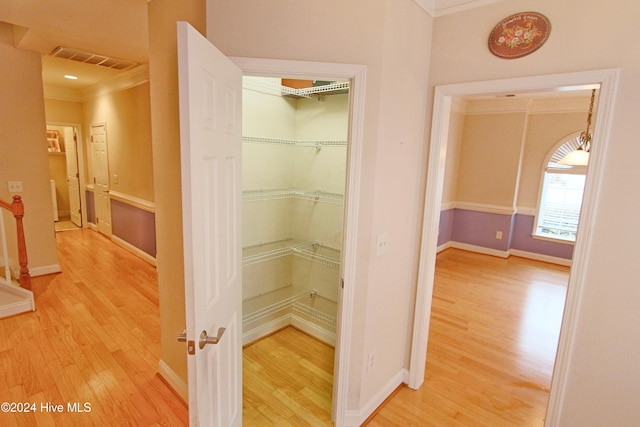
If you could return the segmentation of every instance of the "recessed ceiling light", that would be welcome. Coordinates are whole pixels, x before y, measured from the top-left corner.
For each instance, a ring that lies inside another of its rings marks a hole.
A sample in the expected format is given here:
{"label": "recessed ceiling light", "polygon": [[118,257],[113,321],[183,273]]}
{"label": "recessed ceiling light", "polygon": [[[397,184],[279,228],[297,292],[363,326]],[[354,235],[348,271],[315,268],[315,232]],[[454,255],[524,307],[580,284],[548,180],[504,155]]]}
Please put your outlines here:
{"label": "recessed ceiling light", "polygon": [[73,75],[64,75],[64,78],[72,80],[77,80],[78,78],[77,76]]}

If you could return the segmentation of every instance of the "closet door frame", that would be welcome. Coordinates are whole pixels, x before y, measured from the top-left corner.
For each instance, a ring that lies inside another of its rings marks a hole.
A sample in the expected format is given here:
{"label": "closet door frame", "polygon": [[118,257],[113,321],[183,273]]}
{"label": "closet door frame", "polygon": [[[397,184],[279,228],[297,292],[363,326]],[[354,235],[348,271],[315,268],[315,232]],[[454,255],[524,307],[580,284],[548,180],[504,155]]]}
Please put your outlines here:
{"label": "closet door frame", "polygon": [[366,76],[366,66],[362,65],[316,62],[230,57],[246,76],[283,77],[306,80],[322,78],[328,80],[350,80],[349,103],[349,128],[347,154],[347,172],[345,194],[344,231],[341,266],[341,283],[342,287],[338,303],[336,347],[332,409],[334,422],[337,427],[345,425],[347,414],[347,402],[349,386],[349,362],[351,358],[351,347],[353,322],[354,286],[356,275],[356,256],[358,237],[358,219],[361,178],[361,163],[363,143]]}

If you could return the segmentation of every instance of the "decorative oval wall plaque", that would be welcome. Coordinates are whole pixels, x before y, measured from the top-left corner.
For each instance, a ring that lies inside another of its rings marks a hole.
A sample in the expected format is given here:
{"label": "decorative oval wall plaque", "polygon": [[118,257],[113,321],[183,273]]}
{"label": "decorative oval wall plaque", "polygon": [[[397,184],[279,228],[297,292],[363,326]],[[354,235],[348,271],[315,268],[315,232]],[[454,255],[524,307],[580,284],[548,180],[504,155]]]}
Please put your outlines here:
{"label": "decorative oval wall plaque", "polygon": [[509,59],[519,58],[527,55],[539,49],[546,41],[549,35],[551,28],[549,20],[542,14],[535,12],[523,12],[509,16],[496,25],[489,37],[488,43],[490,51],[495,55],[502,58]]}

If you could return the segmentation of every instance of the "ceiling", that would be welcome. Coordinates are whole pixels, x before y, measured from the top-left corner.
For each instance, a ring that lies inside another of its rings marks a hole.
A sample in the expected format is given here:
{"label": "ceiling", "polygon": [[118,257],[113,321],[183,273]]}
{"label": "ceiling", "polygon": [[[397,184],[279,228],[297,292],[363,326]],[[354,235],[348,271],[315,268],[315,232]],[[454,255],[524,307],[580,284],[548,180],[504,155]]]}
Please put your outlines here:
{"label": "ceiling", "polygon": [[[52,57],[50,53],[60,46],[142,64],[148,62],[148,42],[147,3],[153,0],[91,0],[90,4],[85,0],[0,0],[0,24],[4,22],[13,25],[15,43],[17,48],[39,51],[43,56],[43,82],[45,86],[81,90],[118,75],[121,71],[94,65]],[[439,16],[484,6],[505,0],[413,0],[431,16]],[[78,80],[68,80],[63,77],[66,73],[77,76]]]}

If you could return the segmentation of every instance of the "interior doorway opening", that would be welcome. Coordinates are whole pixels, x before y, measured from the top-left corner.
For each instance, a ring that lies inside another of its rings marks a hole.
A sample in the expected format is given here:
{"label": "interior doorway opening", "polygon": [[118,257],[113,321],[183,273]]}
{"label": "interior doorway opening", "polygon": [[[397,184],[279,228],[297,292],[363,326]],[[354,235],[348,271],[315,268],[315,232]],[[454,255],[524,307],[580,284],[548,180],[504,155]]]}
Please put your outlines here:
{"label": "interior doorway opening", "polygon": [[[344,218],[350,112],[349,80],[309,79],[292,79],[277,77],[244,76],[243,84],[243,344],[250,345],[274,333],[284,336],[283,329],[291,326],[334,349],[340,331],[336,328],[339,303],[342,266]],[[332,405],[333,369],[334,351],[323,350],[324,359],[304,373],[301,365],[289,369],[300,369],[303,376],[316,377],[310,387],[318,386],[316,393],[323,402],[315,410],[310,407],[319,404],[312,399],[305,405],[310,411],[324,413],[326,423],[331,421],[331,412],[325,412]],[[253,372],[251,381],[259,380],[260,376]],[[273,354],[274,360],[263,363],[276,363],[279,355]],[[300,359],[301,364],[309,363],[307,359]],[[292,349],[300,344],[290,342]],[[290,338],[300,335],[286,333]]]}
{"label": "interior doorway opening", "polygon": [[440,216],[449,124],[452,102],[455,97],[486,94],[500,94],[520,92],[560,91],[575,88],[590,89],[600,86],[599,114],[596,120],[588,174],[580,218],[581,224],[573,254],[573,259],[551,388],[545,425],[557,425],[560,405],[568,378],[571,349],[574,337],[578,305],[583,288],[583,282],[591,239],[591,231],[589,225],[593,220],[599,196],[599,187],[612,120],[612,108],[619,70],[611,69],[583,72],[489,81],[436,87],[428,165],[422,240],[422,250],[416,299],[412,353],[410,364],[410,387],[417,389],[422,385],[424,378],[435,265],[435,257]]}
{"label": "interior doorway opening", "polygon": [[83,228],[87,221],[86,210],[86,203],[83,197],[83,164],[80,127],[79,125],[62,123],[47,123],[47,148],[48,154],[53,215],[56,231],[60,231]]}

